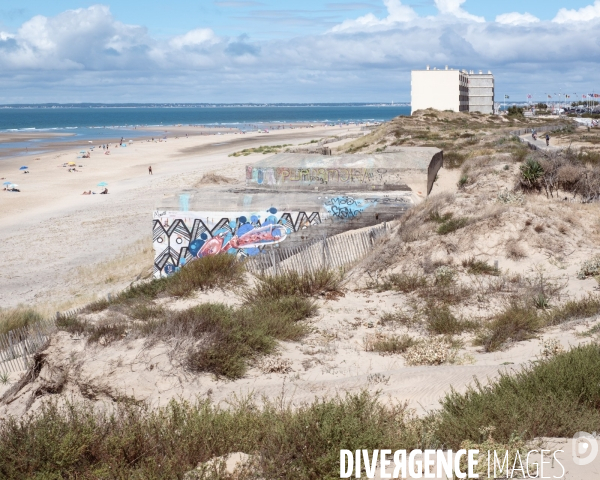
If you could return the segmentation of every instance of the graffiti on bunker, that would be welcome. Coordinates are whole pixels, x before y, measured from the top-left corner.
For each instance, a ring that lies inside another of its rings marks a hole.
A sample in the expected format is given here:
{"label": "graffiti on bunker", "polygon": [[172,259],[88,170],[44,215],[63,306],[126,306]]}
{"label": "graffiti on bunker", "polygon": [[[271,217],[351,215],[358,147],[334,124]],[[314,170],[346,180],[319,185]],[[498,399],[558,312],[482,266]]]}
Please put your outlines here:
{"label": "graffiti on bunker", "polygon": [[[324,203],[325,208],[329,214],[339,219],[351,219],[358,216],[369,206],[369,202],[349,196],[338,196],[326,200]],[[376,201],[372,202],[376,204]]]}
{"label": "graffiti on bunker", "polygon": [[155,252],[154,275],[158,277],[172,273],[193,259],[220,253],[234,254],[242,257],[256,255],[266,246],[283,242],[289,234],[322,222],[318,212],[280,212],[273,207],[265,211],[252,213],[230,212],[155,212],[153,223],[153,243]]}
{"label": "graffiti on bunker", "polygon": [[303,183],[316,183],[322,185],[342,183],[343,184],[355,183],[362,184],[390,183],[397,183],[403,181],[397,172],[389,171],[384,168],[299,168],[277,167],[256,167],[249,164],[246,168],[246,180],[248,184],[253,183],[261,185],[269,185]]}

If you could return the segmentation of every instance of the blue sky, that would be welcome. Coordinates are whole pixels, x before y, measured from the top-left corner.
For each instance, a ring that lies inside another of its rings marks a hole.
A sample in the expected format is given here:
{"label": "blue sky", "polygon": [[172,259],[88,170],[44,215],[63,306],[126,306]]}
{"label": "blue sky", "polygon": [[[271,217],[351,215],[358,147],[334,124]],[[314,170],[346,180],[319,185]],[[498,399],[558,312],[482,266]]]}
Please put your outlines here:
{"label": "blue sky", "polygon": [[528,92],[540,97],[546,91],[576,93],[599,88],[594,85],[600,58],[600,0],[503,0],[361,0],[351,1],[285,0],[147,0],[143,1],[3,0],[0,4],[0,103],[96,101],[109,102],[137,101],[240,102],[408,101],[410,97],[410,70],[427,64],[459,68],[492,70],[496,74],[497,97],[524,98]]}

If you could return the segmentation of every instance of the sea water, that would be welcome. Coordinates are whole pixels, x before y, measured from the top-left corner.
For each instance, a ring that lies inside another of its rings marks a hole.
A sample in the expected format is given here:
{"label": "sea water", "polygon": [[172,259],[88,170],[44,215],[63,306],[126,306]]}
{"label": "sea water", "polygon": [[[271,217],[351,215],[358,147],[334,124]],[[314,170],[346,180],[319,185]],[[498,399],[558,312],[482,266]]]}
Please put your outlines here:
{"label": "sea water", "polygon": [[247,132],[275,124],[315,123],[342,124],[356,122],[383,122],[400,115],[410,115],[410,107],[402,106],[355,104],[341,105],[337,104],[321,105],[243,106],[199,106],[187,107],[165,106],[159,107],[142,105],[126,107],[97,106],[91,107],[65,107],[53,108],[36,106],[13,108],[0,108],[0,132],[48,132],[61,134],[57,137],[34,139],[18,142],[0,143],[0,148],[21,148],[35,151],[40,143],[50,143],[68,140],[85,140],[113,142],[119,141],[122,136],[125,141],[136,137],[152,135],[152,132],[136,130],[140,126],[150,127],[160,135],[161,128],[174,125],[202,125],[206,127],[223,128],[234,127]]}

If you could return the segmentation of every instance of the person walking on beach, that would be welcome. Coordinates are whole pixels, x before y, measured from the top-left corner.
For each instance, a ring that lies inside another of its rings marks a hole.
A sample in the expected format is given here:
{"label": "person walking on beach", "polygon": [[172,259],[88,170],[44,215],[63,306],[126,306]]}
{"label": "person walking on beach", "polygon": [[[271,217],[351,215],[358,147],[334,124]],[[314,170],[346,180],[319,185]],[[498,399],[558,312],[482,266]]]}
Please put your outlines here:
{"label": "person walking on beach", "polygon": [[148,168],[149,175],[153,175],[152,168],[150,165]]}
{"label": "person walking on beach", "polygon": [[550,139],[549,134],[546,134],[545,138],[546,140],[546,145],[549,146],[549,143]]}

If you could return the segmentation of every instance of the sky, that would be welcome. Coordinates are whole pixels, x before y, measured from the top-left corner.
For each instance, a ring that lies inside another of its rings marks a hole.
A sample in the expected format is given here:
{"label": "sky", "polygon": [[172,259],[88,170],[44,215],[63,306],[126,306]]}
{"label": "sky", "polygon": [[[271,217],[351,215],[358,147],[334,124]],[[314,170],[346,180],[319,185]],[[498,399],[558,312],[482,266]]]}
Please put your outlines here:
{"label": "sky", "polygon": [[495,74],[497,102],[507,95],[513,100],[525,100],[528,93],[538,100],[560,93],[576,96],[600,90],[600,0],[278,0],[106,0],[102,2],[75,0],[1,0],[0,5],[0,103],[87,102],[187,102],[191,103],[282,102],[410,102],[410,70],[431,66],[490,71]]}

